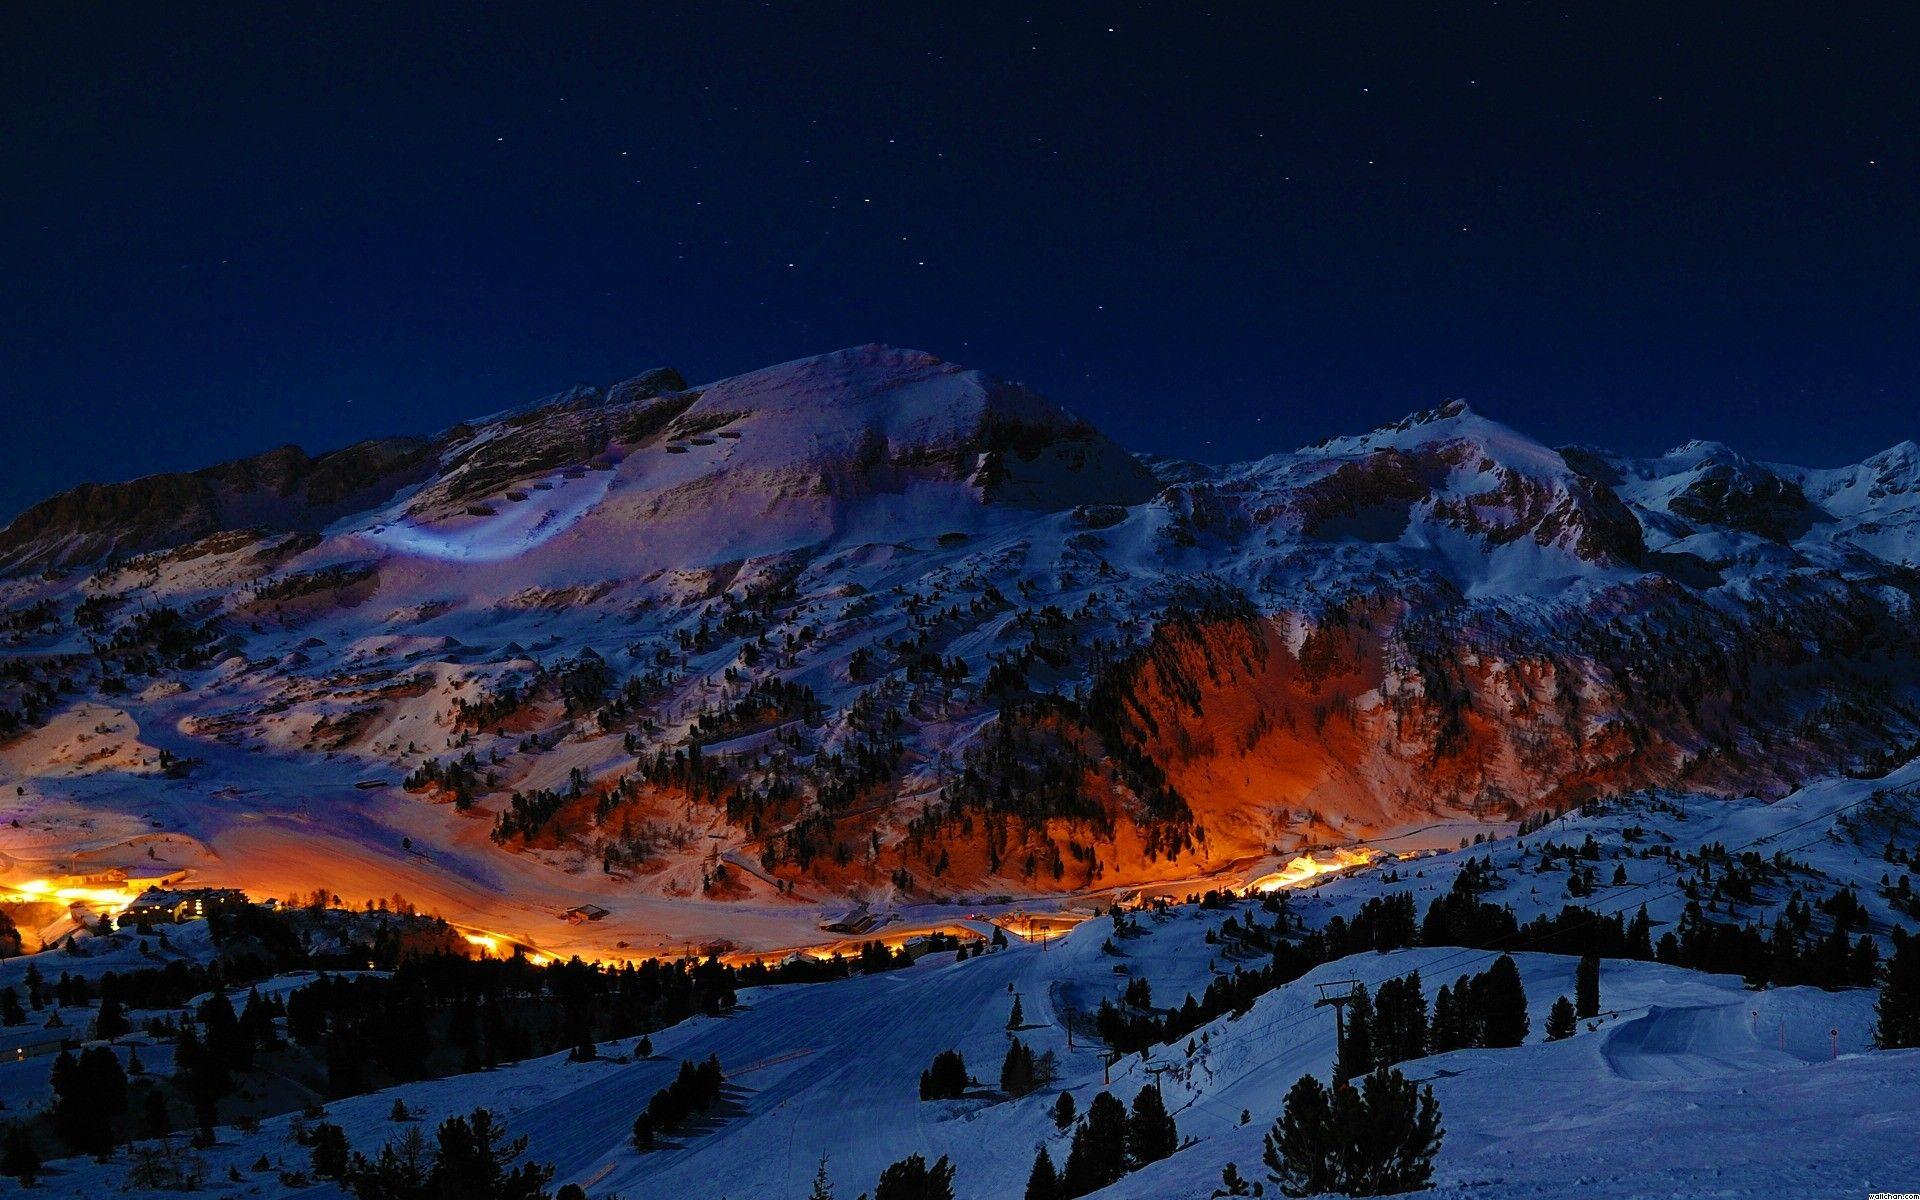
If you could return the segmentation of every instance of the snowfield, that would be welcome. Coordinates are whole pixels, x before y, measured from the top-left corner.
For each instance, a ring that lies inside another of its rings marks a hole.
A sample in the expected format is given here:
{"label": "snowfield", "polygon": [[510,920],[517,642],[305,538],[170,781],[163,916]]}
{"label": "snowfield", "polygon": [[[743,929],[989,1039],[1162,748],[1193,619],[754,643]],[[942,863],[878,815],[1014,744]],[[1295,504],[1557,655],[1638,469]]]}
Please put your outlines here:
{"label": "snowfield", "polygon": [[[1336,1034],[1319,986],[1420,974],[1426,994],[1492,964],[1496,951],[1431,946],[1340,958],[1262,996],[1247,1013],[1208,1023],[1189,1040],[1111,1062],[1084,1022],[1089,1009],[1136,977],[1149,981],[1156,1006],[1171,1005],[1246,959],[1207,936],[1229,915],[1267,917],[1257,901],[1134,911],[1124,933],[1104,914],[1043,945],[1026,942],[964,961],[936,953],[905,970],[829,983],[748,990],[730,1015],[693,1019],[653,1035],[653,1057],[630,1062],[631,1041],[602,1045],[600,1062],[571,1063],[562,1055],[333,1102],[326,1113],[366,1153],[400,1133],[389,1112],[399,1096],[428,1131],[437,1120],[485,1105],[530,1141],[528,1153],[595,1197],[804,1197],[823,1155],[841,1195],[868,1190],[883,1166],[912,1153],[952,1159],[962,1200],[1019,1198],[1038,1145],[1062,1163],[1069,1139],[1049,1119],[1057,1091],[1072,1091],[1080,1111],[1105,1087],[1123,1100],[1157,1079],[1185,1143],[1178,1152],[1095,1194],[1109,1200],[1204,1200],[1228,1163],[1261,1180],[1261,1139],[1297,1077],[1331,1074]],[[1448,1131],[1436,1165],[1436,1192],[1501,1197],[1840,1197],[1920,1189],[1920,1051],[1876,1051],[1872,990],[1750,989],[1738,978],[1625,959],[1602,962],[1599,1014],[1562,1042],[1544,1041],[1545,1014],[1556,998],[1574,993],[1574,958],[1518,951],[1532,1031],[1518,1049],[1455,1051],[1402,1064],[1407,1076],[1432,1084]],[[1594,839],[1602,869],[1628,865],[1639,878],[1576,902],[1601,913],[1647,907],[1658,933],[1677,916],[1682,880],[1639,847],[1786,850],[1800,866],[1793,885],[1811,900],[1856,883],[1876,937],[1902,921],[1877,896],[1880,846],[1857,823],[1892,804],[1912,823],[1920,764],[1879,780],[1828,780],[1775,804],[1635,798],[1519,836],[1343,875],[1288,895],[1291,909],[1313,927],[1374,897],[1410,889],[1422,909],[1470,858],[1493,861],[1504,882],[1487,897],[1529,913],[1559,911],[1565,874],[1533,869],[1542,848]],[[290,1192],[252,1166],[264,1155],[276,1171],[307,1165],[287,1115],[246,1133],[227,1127],[203,1158],[212,1196],[339,1196],[332,1184]],[[722,1110],[642,1155],[627,1145],[632,1119],[684,1060],[718,1055],[730,1082]],[[128,1195],[125,1154],[112,1163],[68,1158],[47,1174],[49,1196]],[[997,1094],[998,1066],[1013,1036],[1057,1060],[1058,1080],[1019,1100]],[[916,1079],[938,1051],[959,1049],[981,1087],[961,1101],[920,1102]],[[1741,917],[1759,920],[1786,898],[1766,892]],[[0,1074],[10,1107],[32,1101],[7,1074]],[[1016,995],[1026,1024],[1006,1029]],[[1081,1013],[1069,1046],[1068,1012]]]}

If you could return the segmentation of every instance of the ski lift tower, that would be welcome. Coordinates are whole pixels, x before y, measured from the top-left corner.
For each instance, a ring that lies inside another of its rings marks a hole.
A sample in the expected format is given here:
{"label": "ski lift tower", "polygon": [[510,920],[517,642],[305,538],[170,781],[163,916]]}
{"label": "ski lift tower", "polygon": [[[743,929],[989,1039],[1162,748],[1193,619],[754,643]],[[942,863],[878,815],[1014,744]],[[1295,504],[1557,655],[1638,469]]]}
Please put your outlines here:
{"label": "ski lift tower", "polygon": [[1335,1084],[1336,1088],[1343,1086],[1348,1082],[1339,1075],[1340,1058],[1344,1048],[1344,1006],[1355,999],[1361,986],[1360,981],[1353,979],[1346,979],[1317,984],[1321,997],[1315,1001],[1314,1007],[1330,1007],[1334,1009],[1336,1024],[1336,1043]]}

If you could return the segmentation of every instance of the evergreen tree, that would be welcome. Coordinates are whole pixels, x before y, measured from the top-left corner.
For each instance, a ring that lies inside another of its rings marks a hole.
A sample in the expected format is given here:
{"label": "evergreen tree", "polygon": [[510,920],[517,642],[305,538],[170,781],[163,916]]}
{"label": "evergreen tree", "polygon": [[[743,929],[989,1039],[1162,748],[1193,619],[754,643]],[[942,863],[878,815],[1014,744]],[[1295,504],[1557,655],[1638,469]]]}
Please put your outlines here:
{"label": "evergreen tree", "polygon": [[343,1180],[357,1200],[422,1200],[426,1195],[431,1173],[431,1164],[424,1136],[418,1127],[410,1128],[396,1141],[386,1144],[373,1161],[355,1153]]}
{"label": "evergreen tree", "polygon": [[1136,1169],[1172,1155],[1178,1148],[1179,1140],[1175,1121],[1166,1109],[1160,1088],[1155,1084],[1143,1088],[1136,1094],[1127,1127],[1127,1149],[1129,1163]]}
{"label": "evergreen tree", "polygon": [[1893,953],[1887,964],[1877,1004],[1877,1043],[1887,1049],[1920,1047],[1920,937],[1908,935],[1897,927],[1892,934]]}
{"label": "evergreen tree", "polygon": [[944,1154],[930,1167],[921,1155],[915,1154],[884,1168],[873,1191],[873,1200],[954,1200],[953,1184],[954,1168]]}
{"label": "evergreen tree", "polygon": [[1600,963],[1598,953],[1589,953],[1582,956],[1576,970],[1576,991],[1574,1003],[1576,1015],[1581,1018],[1592,1018],[1600,1012],[1600,989],[1599,985]]}
{"label": "evergreen tree", "polygon": [[930,1066],[920,1077],[919,1095],[922,1100],[951,1099],[963,1096],[971,1082],[963,1057],[955,1050],[947,1050],[937,1053]]}
{"label": "evergreen tree", "polygon": [[1010,1030],[1018,1030],[1024,1027],[1024,1015],[1020,996],[1016,993],[1007,1023],[1006,1028]]}
{"label": "evergreen tree", "polygon": [[0,1142],[0,1173],[18,1179],[25,1186],[33,1186],[38,1177],[41,1165],[27,1126],[18,1122],[12,1122],[7,1125],[4,1137]]}
{"label": "evergreen tree", "polygon": [[206,1051],[230,1070],[243,1070],[251,1066],[252,1048],[248,1040],[242,1036],[239,1022],[231,1003],[223,992],[215,990],[211,996],[199,1006],[198,1019],[205,1031],[204,1042]]}
{"label": "evergreen tree", "polygon": [[1427,1007],[1418,971],[1407,976],[1386,980],[1379,986],[1374,1013],[1374,1056],[1378,1064],[1388,1065],[1426,1056],[1429,1036]]}
{"label": "evergreen tree", "polygon": [[465,1200],[544,1200],[546,1183],[551,1180],[552,1166],[530,1163],[513,1166],[514,1161],[526,1150],[526,1137],[506,1141],[504,1132],[487,1109],[475,1109],[470,1118],[450,1117],[437,1130],[438,1145],[428,1187],[434,1196],[461,1197]]}
{"label": "evergreen tree", "polygon": [[270,1049],[277,1045],[279,1040],[274,1026],[274,1012],[272,1006],[259,995],[257,989],[250,989],[248,1000],[240,1015],[239,1024],[241,1035],[250,1046],[261,1049]]}
{"label": "evergreen tree", "polygon": [[1382,1068],[1366,1078],[1357,1098],[1358,1123],[1344,1130],[1346,1144],[1355,1147],[1354,1165],[1342,1189],[1355,1196],[1391,1195],[1430,1187],[1433,1161],[1443,1136],[1438,1106],[1429,1086],[1415,1084],[1393,1069]]}
{"label": "evergreen tree", "polygon": [[311,1167],[315,1175],[324,1179],[341,1179],[346,1173],[351,1161],[349,1145],[342,1127],[331,1123],[322,1123],[311,1127]]}
{"label": "evergreen tree", "polygon": [[164,1093],[157,1087],[149,1086],[145,1093],[142,1105],[140,1124],[145,1136],[151,1138],[162,1138],[171,1133],[172,1125],[168,1107]]}
{"label": "evergreen tree", "polygon": [[1073,1124],[1076,1114],[1076,1104],[1070,1092],[1061,1091],[1052,1109],[1053,1118],[1056,1129],[1063,1131]]}
{"label": "evergreen tree", "polygon": [[55,1095],[51,1113],[55,1134],[77,1151],[97,1155],[110,1154],[115,1141],[111,1123],[127,1110],[127,1083],[123,1069],[112,1050],[100,1045],[85,1050],[76,1060],[68,1051],[62,1051],[50,1071],[50,1083]]}
{"label": "evergreen tree", "polygon": [[1444,1053],[1469,1047],[1473,1041],[1461,1000],[1452,989],[1443,984],[1436,993],[1429,1041],[1432,1053]]}
{"label": "evergreen tree", "polygon": [[1061,1183],[1054,1164],[1044,1144],[1037,1151],[1024,1194],[1024,1200],[1061,1200]]}
{"label": "evergreen tree", "polygon": [[1526,998],[1517,966],[1511,955],[1503,954],[1486,973],[1475,980],[1473,997],[1480,1014],[1484,1031],[1482,1044],[1495,1049],[1522,1045],[1529,1029]]}
{"label": "evergreen tree", "polygon": [[1017,1037],[1010,1042],[1000,1073],[1000,1085],[1002,1092],[1014,1097],[1023,1096],[1034,1090],[1037,1085],[1035,1062],[1033,1054]]}
{"label": "evergreen tree", "polygon": [[1263,1156],[1272,1178],[1286,1195],[1299,1196],[1332,1191],[1354,1196],[1388,1195],[1419,1189],[1431,1184],[1431,1165],[1443,1135],[1431,1089],[1406,1080],[1398,1071],[1383,1067],[1368,1075],[1359,1088],[1346,1087],[1331,1095],[1311,1076],[1303,1077],[1288,1093],[1282,1115],[1266,1136]]}
{"label": "evergreen tree", "polygon": [[1340,1179],[1339,1149],[1335,1142],[1331,1096],[1316,1077],[1304,1074],[1286,1095],[1281,1115],[1264,1138],[1263,1158],[1272,1179],[1287,1196],[1304,1196],[1333,1191]]}
{"label": "evergreen tree", "polygon": [[1550,1010],[1545,1030],[1548,1041],[1562,1040],[1573,1035],[1576,1029],[1576,1018],[1574,1006],[1566,996],[1560,996]]}
{"label": "evergreen tree", "polygon": [[1222,1185],[1213,1194],[1216,1200],[1223,1197],[1244,1197],[1250,1194],[1250,1185],[1240,1173],[1235,1163],[1229,1161],[1222,1171]]}
{"label": "evergreen tree", "polygon": [[834,1200],[834,1192],[827,1169],[828,1159],[823,1153],[819,1161],[808,1200]]}
{"label": "evergreen tree", "polygon": [[95,1020],[95,1037],[102,1040],[111,1040],[130,1032],[131,1027],[117,998],[110,994],[103,994]]}
{"label": "evergreen tree", "polygon": [[1627,956],[1639,961],[1651,961],[1655,957],[1650,933],[1651,923],[1646,908],[1643,904],[1627,927]]}
{"label": "evergreen tree", "polygon": [[1108,1092],[1102,1091],[1091,1102],[1082,1121],[1075,1131],[1062,1175],[1063,1196],[1070,1200],[1109,1185],[1124,1176],[1128,1169],[1127,1146],[1128,1120],[1125,1106]]}

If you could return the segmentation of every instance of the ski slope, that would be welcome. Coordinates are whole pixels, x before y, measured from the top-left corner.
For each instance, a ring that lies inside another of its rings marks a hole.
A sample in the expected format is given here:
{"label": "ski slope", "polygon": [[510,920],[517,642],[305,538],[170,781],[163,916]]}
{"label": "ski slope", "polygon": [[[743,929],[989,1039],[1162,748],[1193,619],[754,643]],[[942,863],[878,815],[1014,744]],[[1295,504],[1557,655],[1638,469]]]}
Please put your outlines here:
{"label": "ski slope", "polygon": [[[1049,1119],[1058,1091],[1071,1091],[1081,1112],[1104,1086],[1125,1102],[1156,1079],[1187,1145],[1100,1194],[1108,1200],[1203,1200],[1228,1162],[1261,1179],[1260,1140],[1300,1075],[1331,1073],[1336,1034],[1319,985],[1366,985],[1418,971],[1429,1001],[1441,985],[1491,966],[1495,952],[1451,946],[1346,956],[1262,996],[1244,1016],[1218,1019],[1185,1041],[1111,1063],[1086,1030],[1085,1014],[1137,977],[1150,983],[1156,1007],[1173,1007],[1246,959],[1207,936],[1232,914],[1272,921],[1252,900],[1219,908],[1189,904],[1129,914],[1122,932],[1111,915],[1092,918],[1044,945],[1023,942],[967,961],[937,953],[904,970],[828,983],[744,991],[736,1011],[655,1032],[651,1059],[632,1060],[632,1042],[605,1044],[600,1061],[571,1064],[564,1055],[338,1101],[326,1113],[367,1154],[402,1131],[388,1118],[397,1096],[429,1131],[440,1119],[485,1105],[529,1141],[528,1154],[595,1198],[669,1195],[681,1200],[805,1196],[822,1157],[843,1196],[870,1189],[881,1168],[911,1153],[952,1159],[961,1200],[1019,1198],[1038,1145],[1062,1164],[1070,1141]],[[1437,1190],[1494,1197],[1835,1196],[1920,1189],[1920,1051],[1875,1051],[1873,992],[1790,988],[1751,991],[1737,978],[1624,959],[1602,963],[1600,1014],[1563,1042],[1544,1042],[1545,1017],[1555,998],[1575,992],[1573,958],[1516,952],[1533,1025],[1526,1046],[1435,1055],[1402,1068],[1435,1088],[1448,1133],[1435,1167]],[[1877,936],[1900,920],[1873,886],[1885,867],[1875,833],[1851,825],[1886,802],[1910,806],[1920,767],[1878,779],[1819,783],[1775,804],[1730,799],[1671,806],[1648,796],[1554,822],[1528,835],[1340,876],[1288,895],[1294,915],[1315,928],[1380,894],[1411,890],[1422,910],[1469,858],[1491,859],[1502,881],[1489,898],[1513,905],[1522,919],[1565,905],[1564,872],[1536,869],[1541,846],[1595,839],[1602,868],[1628,867],[1631,881],[1580,901],[1599,913],[1647,907],[1663,927],[1683,903],[1668,858],[1628,852],[1649,847],[1789,850],[1793,885],[1811,900],[1856,884]],[[632,1119],[684,1060],[718,1055],[730,1082],[722,1110],[643,1155],[628,1147]],[[203,1157],[213,1196],[279,1195],[278,1171],[307,1165],[285,1115],[248,1134],[229,1128]],[[1021,1099],[1001,1097],[996,1087],[1016,994],[1026,1023],[1016,1036],[1058,1062],[1057,1082]],[[49,1196],[125,1194],[125,1156],[111,1163],[66,1159],[48,1177]],[[981,1087],[961,1101],[920,1102],[917,1076],[944,1049],[959,1049]],[[43,1071],[0,1073],[10,1108],[44,1100]],[[1761,895],[1730,917],[1760,921],[1785,895]],[[339,1189],[318,1184],[298,1194],[333,1200]],[[1069,1045],[1067,1013],[1083,1014]]]}

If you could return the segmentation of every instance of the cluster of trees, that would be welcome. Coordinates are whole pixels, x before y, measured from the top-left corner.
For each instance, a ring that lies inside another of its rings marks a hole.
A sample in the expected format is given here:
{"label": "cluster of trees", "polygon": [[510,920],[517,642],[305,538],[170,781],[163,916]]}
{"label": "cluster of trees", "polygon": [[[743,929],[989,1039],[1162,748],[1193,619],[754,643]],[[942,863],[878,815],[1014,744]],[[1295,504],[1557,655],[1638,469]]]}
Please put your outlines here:
{"label": "cluster of trees", "polygon": [[499,814],[490,836],[497,843],[503,844],[517,836],[530,838],[538,834],[569,800],[577,798],[578,791],[562,792],[545,789],[532,789],[526,792],[515,791],[511,794],[507,808]]}
{"label": "cluster of trees", "polygon": [[217,1118],[219,1101],[235,1089],[235,1076],[254,1067],[256,1052],[274,1049],[279,1043],[274,1018],[286,1014],[283,1002],[263,1000],[256,991],[250,992],[247,1004],[238,1017],[224,992],[216,991],[197,1009],[198,1027],[190,1024],[181,1030],[176,1043],[173,1082],[192,1108],[201,1137],[210,1141]]}
{"label": "cluster of trees", "polygon": [[437,787],[451,793],[457,807],[463,810],[471,806],[475,795],[482,785],[492,786],[496,778],[495,774],[483,770],[473,751],[469,750],[459,758],[451,759],[444,764],[437,758],[428,759],[403,778],[403,787],[409,791],[421,791],[431,787]]}
{"label": "cluster of trees", "polygon": [[498,725],[514,714],[525,702],[520,690],[514,683],[507,683],[497,691],[484,691],[473,700],[458,697],[454,699],[454,729],[475,730]]}
{"label": "cluster of trees", "polygon": [[1000,1086],[1003,1093],[1011,1097],[1024,1096],[1052,1081],[1056,1074],[1055,1058],[1052,1051],[1046,1051],[1037,1056],[1019,1038],[1011,1039],[1000,1073]]}
{"label": "cluster of trees", "polygon": [[962,1055],[956,1050],[949,1049],[937,1053],[928,1068],[920,1074],[919,1095],[922,1101],[961,1098],[974,1082],[968,1072]]}
{"label": "cluster of trees", "polygon": [[1887,1049],[1920,1047],[1920,936],[1909,935],[1899,928],[1892,933],[1893,952],[1887,964],[1876,1011],[1878,1045]]}
{"label": "cluster of trees", "polygon": [[794,719],[816,724],[824,714],[824,707],[810,687],[774,676],[756,680],[738,700],[701,708],[692,724],[692,734],[697,740],[712,741],[734,737],[746,732]]}
{"label": "cluster of trees", "polygon": [[[1179,1133],[1157,1085],[1148,1085],[1135,1095],[1131,1112],[1115,1097],[1104,1090],[1095,1096],[1075,1128],[1064,1167],[1057,1169],[1044,1144],[1037,1152],[1025,1192],[1025,1200],[1072,1200],[1114,1183],[1132,1171],[1170,1156],[1180,1147]],[[1064,1108],[1056,1105],[1056,1125]],[[1071,1100],[1065,1102],[1064,1112],[1071,1113]]]}
{"label": "cluster of trees", "polygon": [[158,674],[167,669],[196,670],[212,663],[217,636],[211,624],[196,624],[178,610],[163,605],[138,611],[103,644],[89,638],[90,644],[101,661],[116,660],[126,674]]}
{"label": "cluster of trees", "polygon": [[1301,1077],[1287,1094],[1282,1113],[1264,1139],[1263,1157],[1273,1180],[1287,1196],[1304,1196],[1332,1192],[1353,1196],[1391,1195],[1429,1187],[1432,1163],[1445,1134],[1430,1086],[1414,1084],[1392,1068],[1382,1067],[1368,1074],[1359,1086],[1339,1086],[1330,1090],[1311,1075]]}
{"label": "cluster of trees", "polygon": [[42,1165],[28,1126],[21,1122],[9,1122],[0,1136],[0,1174],[18,1179],[25,1186],[31,1187],[37,1181]]}
{"label": "cluster of trees", "polygon": [[572,661],[558,664],[551,670],[550,678],[563,704],[564,715],[570,718],[595,709],[613,685],[613,671],[592,648],[586,648]]}
{"label": "cluster of trees", "polygon": [[54,1094],[51,1118],[55,1134],[74,1151],[98,1155],[109,1154],[118,1141],[112,1125],[128,1110],[128,1079],[113,1049],[97,1045],[83,1051],[77,1058],[69,1051],[63,1050],[53,1064],[50,1080]]}
{"label": "cluster of trees", "polygon": [[718,1058],[714,1055],[699,1063],[683,1060],[675,1079],[652,1096],[645,1111],[636,1117],[632,1129],[632,1145],[643,1152],[652,1149],[658,1136],[671,1132],[693,1117],[709,1112],[720,1100],[724,1078]]}
{"label": "cluster of trees", "polygon": [[1435,997],[1430,1033],[1430,1049],[1436,1053],[1472,1047],[1506,1048],[1522,1044],[1530,1027],[1526,998],[1517,967],[1510,955],[1502,955],[1487,971],[1471,976],[1461,975],[1450,989],[1443,985]]}
{"label": "cluster of trees", "polygon": [[626,722],[634,713],[642,710],[650,699],[669,688],[673,682],[672,676],[663,671],[650,671],[627,679],[612,697],[595,714],[596,725],[604,732],[609,732]]}
{"label": "cluster of trees", "polygon": [[440,1123],[431,1149],[418,1128],[411,1128],[370,1158],[352,1150],[338,1125],[324,1124],[309,1127],[301,1137],[311,1148],[314,1175],[339,1181],[358,1200],[547,1200],[553,1168],[545,1164],[516,1162],[525,1153],[527,1138],[509,1138],[506,1129],[484,1107],[467,1116],[453,1116]]}
{"label": "cluster of trees", "polygon": [[[1825,933],[1816,929],[1815,908],[1796,893],[1789,896],[1771,929],[1712,920],[1697,898],[1687,901],[1677,926],[1654,943],[1650,919],[1643,906],[1630,920],[1618,913],[1603,917],[1573,905],[1520,926],[1510,908],[1479,900],[1479,892],[1491,884],[1493,872],[1487,860],[1470,860],[1450,891],[1431,904],[1420,926],[1419,944],[1501,949],[1522,946],[1550,953],[1652,960],[1703,971],[1740,974],[1752,982],[1778,986],[1809,985],[1830,988],[1871,985],[1879,953],[1866,931],[1866,911],[1852,891],[1844,890],[1822,899],[1817,910],[1828,919]],[[1740,881],[1771,869],[1751,853],[1735,859],[1710,846],[1702,849],[1701,862],[1721,862],[1720,886],[1747,895]]]}
{"label": "cluster of trees", "polygon": [[1370,949],[1385,951],[1412,945],[1416,926],[1411,893],[1397,893],[1368,900],[1350,921],[1336,916],[1321,929],[1307,933],[1296,941],[1284,940],[1290,917],[1280,905],[1270,935],[1250,917],[1237,939],[1272,945],[1268,965],[1215,976],[1199,1000],[1189,995],[1183,1004],[1162,1013],[1152,1010],[1150,994],[1144,980],[1131,980],[1121,1002],[1103,1001],[1094,1015],[1100,1036],[1117,1051],[1128,1053],[1180,1039],[1221,1016],[1245,1013],[1262,994],[1297,979],[1318,964]]}
{"label": "cluster of trees", "polygon": [[[1343,1032],[1335,1070],[1336,1081],[1358,1078],[1380,1068],[1438,1053],[1473,1047],[1503,1048],[1522,1044],[1530,1026],[1525,995],[1515,961],[1504,954],[1486,972],[1461,976],[1451,987],[1441,986],[1430,1012],[1418,972],[1384,980],[1374,994],[1357,985],[1344,1007]],[[1583,960],[1580,971],[1583,1016],[1598,1012],[1598,959]],[[1570,1035],[1574,1009],[1569,1003],[1565,1019]]]}

